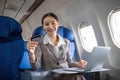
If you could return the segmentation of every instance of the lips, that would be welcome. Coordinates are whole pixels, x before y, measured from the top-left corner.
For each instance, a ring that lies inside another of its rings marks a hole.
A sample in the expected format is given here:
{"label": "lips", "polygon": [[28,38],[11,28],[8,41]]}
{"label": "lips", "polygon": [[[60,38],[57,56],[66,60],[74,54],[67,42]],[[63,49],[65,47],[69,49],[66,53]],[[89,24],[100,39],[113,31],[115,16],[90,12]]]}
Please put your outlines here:
{"label": "lips", "polygon": [[46,31],[50,32],[54,32],[56,30],[54,29],[49,29]]}

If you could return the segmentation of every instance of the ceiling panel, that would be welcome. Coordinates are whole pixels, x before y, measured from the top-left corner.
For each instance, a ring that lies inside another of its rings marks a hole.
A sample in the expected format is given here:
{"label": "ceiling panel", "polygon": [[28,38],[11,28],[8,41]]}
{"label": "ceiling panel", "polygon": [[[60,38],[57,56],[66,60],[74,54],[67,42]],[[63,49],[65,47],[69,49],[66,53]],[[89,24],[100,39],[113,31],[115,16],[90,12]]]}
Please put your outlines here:
{"label": "ceiling panel", "polygon": [[23,4],[24,4],[26,0],[7,0],[7,2],[6,2],[3,14],[5,16],[9,16],[15,18],[15,17],[21,8]]}
{"label": "ceiling panel", "polygon": [[32,14],[32,12],[45,0],[0,0],[0,15],[7,16],[14,18],[19,22],[21,21],[22,22],[29,16],[25,16],[28,15]]}
{"label": "ceiling panel", "polygon": [[5,0],[0,0],[0,15],[2,15],[3,7],[4,9]]}
{"label": "ceiling panel", "polygon": [[34,2],[34,0],[26,0],[26,1],[23,6],[20,10],[15,18],[16,20],[20,21],[21,18],[25,15],[30,14],[28,13],[27,12],[30,7]]}

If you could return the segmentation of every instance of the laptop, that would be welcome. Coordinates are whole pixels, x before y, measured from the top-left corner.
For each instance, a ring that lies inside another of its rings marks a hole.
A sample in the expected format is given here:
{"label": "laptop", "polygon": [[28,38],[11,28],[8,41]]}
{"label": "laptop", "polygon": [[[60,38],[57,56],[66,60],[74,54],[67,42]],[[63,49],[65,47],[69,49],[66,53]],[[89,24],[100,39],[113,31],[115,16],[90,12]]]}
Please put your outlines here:
{"label": "laptop", "polygon": [[104,69],[103,67],[105,60],[106,60],[110,50],[110,47],[96,46],[98,47],[94,47],[92,53],[90,53],[90,57],[88,61],[88,63],[85,69],[83,69],[75,67],[71,68],[66,68],[62,70],[66,71],[70,71],[81,72],[92,72],[101,71],[110,70],[108,69]]}

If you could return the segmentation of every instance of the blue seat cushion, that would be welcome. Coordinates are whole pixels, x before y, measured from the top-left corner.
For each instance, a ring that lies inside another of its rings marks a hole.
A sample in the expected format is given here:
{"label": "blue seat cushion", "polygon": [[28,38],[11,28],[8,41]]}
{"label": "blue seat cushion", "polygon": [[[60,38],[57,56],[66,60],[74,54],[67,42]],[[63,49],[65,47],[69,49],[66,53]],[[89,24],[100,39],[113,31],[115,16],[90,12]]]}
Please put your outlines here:
{"label": "blue seat cushion", "polygon": [[21,69],[31,69],[32,68],[30,63],[28,50],[27,49],[27,41],[24,41],[24,52],[22,60],[19,67]]}
{"label": "blue seat cushion", "polygon": [[24,46],[23,48],[24,44],[23,46],[23,41],[21,40],[16,41],[10,42],[0,43],[0,50],[1,48],[0,52],[0,56],[1,54],[0,59],[0,64],[1,62],[0,69],[0,80],[12,80],[16,79],[19,75],[18,76],[19,72],[18,71],[19,67],[23,54]]}

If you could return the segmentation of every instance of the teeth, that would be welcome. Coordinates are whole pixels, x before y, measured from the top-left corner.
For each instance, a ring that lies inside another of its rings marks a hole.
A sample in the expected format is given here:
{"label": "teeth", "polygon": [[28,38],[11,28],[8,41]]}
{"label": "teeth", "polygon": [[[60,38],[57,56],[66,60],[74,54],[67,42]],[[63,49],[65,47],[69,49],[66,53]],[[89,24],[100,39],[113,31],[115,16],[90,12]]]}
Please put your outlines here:
{"label": "teeth", "polygon": [[47,31],[55,31],[51,29],[49,30]]}

